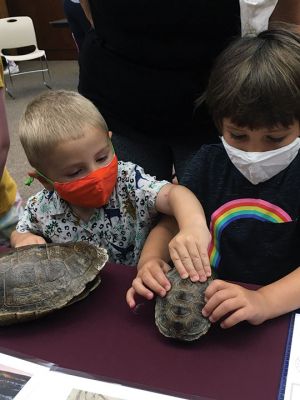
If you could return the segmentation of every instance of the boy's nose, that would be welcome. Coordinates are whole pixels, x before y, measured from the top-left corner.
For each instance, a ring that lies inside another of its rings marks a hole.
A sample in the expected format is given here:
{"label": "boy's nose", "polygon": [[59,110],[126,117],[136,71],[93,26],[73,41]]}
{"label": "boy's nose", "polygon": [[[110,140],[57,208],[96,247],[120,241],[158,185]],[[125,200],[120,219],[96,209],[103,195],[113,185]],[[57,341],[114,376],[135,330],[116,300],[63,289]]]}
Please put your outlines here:
{"label": "boy's nose", "polygon": [[89,164],[88,169],[88,173],[92,173],[93,172],[99,168],[99,165],[95,162],[91,162],[93,163]]}
{"label": "boy's nose", "polygon": [[250,147],[246,150],[249,152],[262,152],[265,150],[261,147],[263,146],[248,146]]}
{"label": "boy's nose", "polygon": [[255,140],[253,139],[248,142],[247,149],[248,152],[264,152],[266,149],[266,144],[261,140]]}

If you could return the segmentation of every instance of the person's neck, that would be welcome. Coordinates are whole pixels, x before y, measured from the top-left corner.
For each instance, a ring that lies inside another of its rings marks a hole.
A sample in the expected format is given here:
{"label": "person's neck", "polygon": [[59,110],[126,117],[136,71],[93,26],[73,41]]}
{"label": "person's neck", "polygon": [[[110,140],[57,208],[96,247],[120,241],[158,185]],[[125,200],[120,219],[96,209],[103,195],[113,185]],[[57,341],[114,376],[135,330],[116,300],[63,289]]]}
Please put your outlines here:
{"label": "person's neck", "polygon": [[79,218],[85,222],[88,222],[95,211],[95,208],[90,208],[82,207],[71,205],[71,207],[73,211]]}

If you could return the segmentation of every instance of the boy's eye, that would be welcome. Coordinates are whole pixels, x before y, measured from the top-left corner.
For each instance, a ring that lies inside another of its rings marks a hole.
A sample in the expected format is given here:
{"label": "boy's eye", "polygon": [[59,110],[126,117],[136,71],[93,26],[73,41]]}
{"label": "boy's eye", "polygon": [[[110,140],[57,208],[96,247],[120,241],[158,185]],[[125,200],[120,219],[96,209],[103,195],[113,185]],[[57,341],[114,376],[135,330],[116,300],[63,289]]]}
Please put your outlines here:
{"label": "boy's eye", "polygon": [[107,155],[99,157],[98,157],[96,161],[101,163],[105,161],[107,159]]}
{"label": "boy's eye", "polygon": [[75,171],[71,173],[69,173],[68,172],[67,177],[71,178],[77,176],[81,171],[81,169]]}
{"label": "boy's eye", "polygon": [[267,139],[272,142],[278,143],[282,142],[285,138],[285,136],[281,137],[277,137],[267,136]]}
{"label": "boy's eye", "polygon": [[242,140],[246,139],[247,135],[239,134],[230,133],[231,138],[235,140]]}

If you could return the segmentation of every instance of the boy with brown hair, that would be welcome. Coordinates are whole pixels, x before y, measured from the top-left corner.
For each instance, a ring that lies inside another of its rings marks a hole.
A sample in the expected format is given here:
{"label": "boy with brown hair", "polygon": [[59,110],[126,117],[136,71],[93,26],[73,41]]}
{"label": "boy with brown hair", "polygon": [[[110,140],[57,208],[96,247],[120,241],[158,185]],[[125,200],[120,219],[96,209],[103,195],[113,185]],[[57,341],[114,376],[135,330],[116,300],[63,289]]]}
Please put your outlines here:
{"label": "boy with brown hair", "polygon": [[[300,35],[284,30],[270,30],[262,32],[257,36],[237,39],[219,56],[212,71],[206,94],[199,102],[205,100],[219,130],[222,143],[202,147],[195,156],[180,183],[192,190],[202,204],[212,236],[209,252],[211,265],[219,277],[210,284],[205,293],[206,304],[201,313],[213,322],[221,321],[222,328],[228,328],[244,320],[256,325],[300,307],[300,252],[299,248],[300,228],[299,222],[300,196]],[[170,242],[177,230],[167,221],[162,221],[164,231],[157,225],[149,235],[138,265],[138,274],[127,294],[127,302],[131,308],[135,305],[135,292],[152,299],[154,293],[165,295],[170,285],[164,273],[168,266],[167,249],[169,244],[171,257],[176,238]],[[257,290],[249,290],[226,280],[263,285]],[[182,277],[194,274],[196,270],[174,263]]]}

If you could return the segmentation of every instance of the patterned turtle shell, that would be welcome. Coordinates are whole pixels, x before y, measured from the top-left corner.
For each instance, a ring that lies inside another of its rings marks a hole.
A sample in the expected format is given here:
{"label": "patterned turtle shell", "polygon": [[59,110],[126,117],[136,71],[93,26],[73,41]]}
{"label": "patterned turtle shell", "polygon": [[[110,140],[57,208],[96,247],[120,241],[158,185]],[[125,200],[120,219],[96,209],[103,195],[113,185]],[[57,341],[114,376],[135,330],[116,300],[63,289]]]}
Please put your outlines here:
{"label": "patterned turtle shell", "polygon": [[166,274],[172,286],[165,297],[157,297],[155,308],[155,322],[159,330],[164,336],[183,341],[192,341],[197,339],[208,332],[211,325],[210,321],[202,315],[201,311],[205,304],[204,297],[205,291],[212,279],[211,277],[205,282],[192,282],[189,278],[182,279],[174,267]]}
{"label": "patterned turtle shell", "polygon": [[1,294],[0,299],[0,325],[7,325],[40,317],[68,305],[85,297],[100,284],[100,271],[108,260],[107,250],[82,242],[75,243],[53,244],[34,245],[21,247],[0,255]]}

